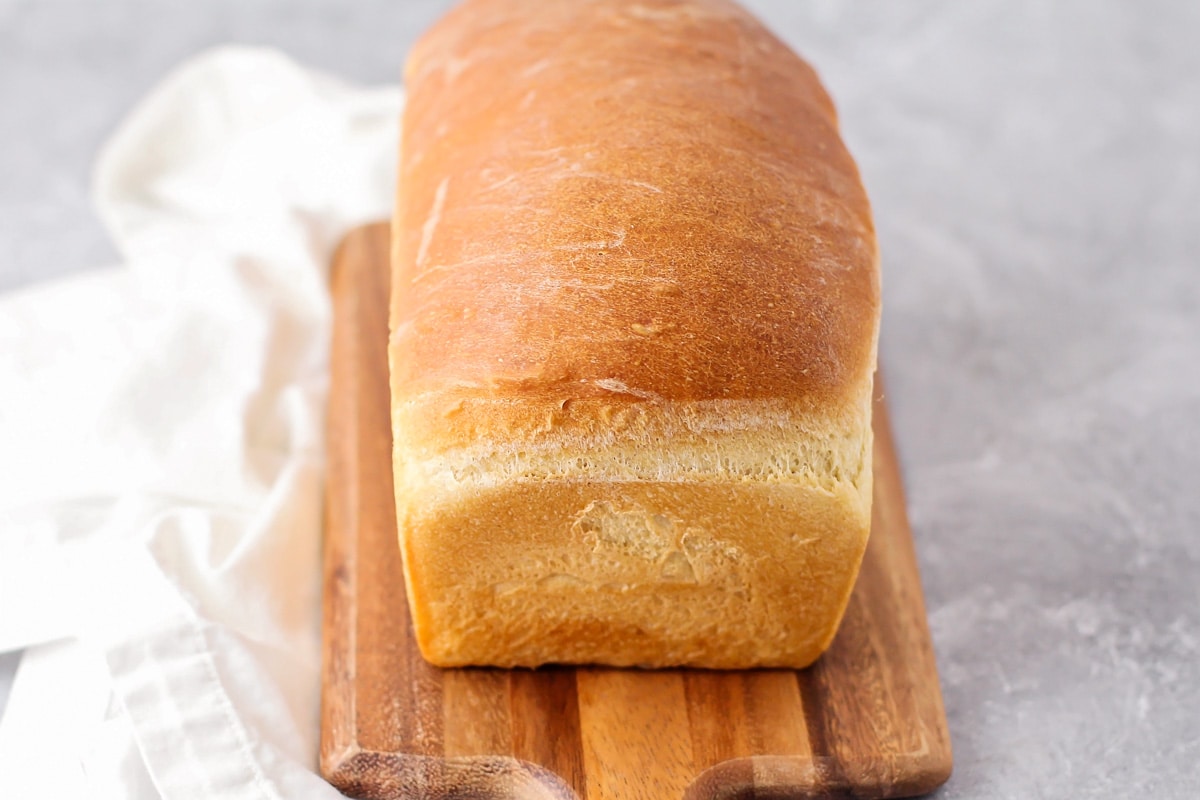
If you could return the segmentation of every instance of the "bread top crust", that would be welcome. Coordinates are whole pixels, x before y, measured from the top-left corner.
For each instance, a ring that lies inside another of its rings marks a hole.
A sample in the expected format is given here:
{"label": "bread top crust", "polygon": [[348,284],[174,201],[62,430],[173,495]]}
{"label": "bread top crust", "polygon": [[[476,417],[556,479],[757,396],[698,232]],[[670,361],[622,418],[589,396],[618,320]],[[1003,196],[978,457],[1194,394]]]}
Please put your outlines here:
{"label": "bread top crust", "polygon": [[743,10],[721,0],[550,0],[467,0],[419,40],[405,69],[408,89],[394,236],[390,355],[394,404],[418,403],[440,396],[538,400],[608,398],[628,403],[791,398],[816,411],[860,406],[874,370],[880,301],[878,259],[869,206],[854,163],[839,138],[834,108],[812,69]]}

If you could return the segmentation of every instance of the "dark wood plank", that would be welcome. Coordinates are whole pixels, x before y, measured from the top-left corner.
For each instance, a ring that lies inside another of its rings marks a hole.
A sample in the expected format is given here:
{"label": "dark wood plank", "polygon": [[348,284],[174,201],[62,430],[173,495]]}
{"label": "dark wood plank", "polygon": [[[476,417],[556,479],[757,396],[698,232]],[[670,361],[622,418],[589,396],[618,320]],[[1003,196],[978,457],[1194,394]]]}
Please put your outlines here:
{"label": "dark wood plank", "polygon": [[[539,670],[513,670],[510,696],[513,731],[512,755],[521,760],[540,765],[562,778],[569,787],[585,786],[582,741],[579,714],[579,701],[575,669],[567,667],[550,667]],[[546,735],[549,730],[555,731],[555,736]]]}
{"label": "dark wood plank", "polygon": [[387,225],[379,224],[355,231],[338,251],[333,278],[334,312],[333,368],[329,423],[321,769],[343,793],[372,798],[535,800],[692,800],[818,796],[898,797],[922,794],[943,783],[950,771],[951,750],[883,391],[876,402],[875,507],[871,540],[847,615],[831,650],[809,670],[726,672],[676,670],[648,671],[563,667],[539,670],[438,670],[423,662],[412,637],[396,535],[390,464],[390,429],[386,370],[388,258]]}

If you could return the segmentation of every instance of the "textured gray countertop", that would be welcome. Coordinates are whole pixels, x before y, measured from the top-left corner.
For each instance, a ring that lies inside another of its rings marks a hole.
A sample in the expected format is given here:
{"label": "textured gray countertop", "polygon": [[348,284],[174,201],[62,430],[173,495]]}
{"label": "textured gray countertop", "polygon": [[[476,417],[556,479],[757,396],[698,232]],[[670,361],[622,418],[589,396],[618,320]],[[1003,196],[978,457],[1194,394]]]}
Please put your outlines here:
{"label": "textured gray countertop", "polygon": [[[874,200],[885,270],[883,356],[956,755],[955,773],[940,798],[1200,797],[1200,492],[1193,487],[1200,470],[1200,7],[1196,4],[1021,0],[892,3],[756,1],[749,5],[819,68],[838,104],[845,133]],[[448,3],[306,1],[0,0],[0,291],[112,264],[116,258],[88,204],[88,174],[96,149],[125,111],[169,68],[208,45],[237,41],[277,46],[301,61],[355,81],[392,82],[410,42]],[[16,663],[0,656],[0,699]]]}

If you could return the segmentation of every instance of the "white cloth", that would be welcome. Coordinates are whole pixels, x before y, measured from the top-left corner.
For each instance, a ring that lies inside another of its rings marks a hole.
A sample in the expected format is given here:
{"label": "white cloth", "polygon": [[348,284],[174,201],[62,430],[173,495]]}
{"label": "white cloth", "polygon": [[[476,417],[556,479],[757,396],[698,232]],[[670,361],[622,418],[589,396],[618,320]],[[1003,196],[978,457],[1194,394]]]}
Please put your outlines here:
{"label": "white cloth", "polygon": [[319,700],[320,534],[329,325],[327,266],[339,238],[352,226],[389,215],[402,96],[398,88],[357,89],[305,71],[274,52],[227,47],[201,56],[165,79],[123,124],[101,154],[95,178],[97,207],[127,263],[122,268],[0,297],[0,651],[27,647],[0,728],[0,770],[6,797],[318,798],[339,796],[316,775]]}

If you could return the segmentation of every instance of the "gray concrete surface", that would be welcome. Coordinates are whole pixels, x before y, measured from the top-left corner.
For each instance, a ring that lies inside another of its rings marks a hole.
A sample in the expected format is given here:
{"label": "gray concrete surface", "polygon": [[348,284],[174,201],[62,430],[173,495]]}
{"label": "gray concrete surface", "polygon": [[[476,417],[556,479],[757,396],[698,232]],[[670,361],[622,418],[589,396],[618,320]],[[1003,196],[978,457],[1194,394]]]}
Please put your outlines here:
{"label": "gray concrete surface", "polygon": [[[956,754],[956,771],[939,798],[1191,798],[1200,796],[1200,490],[1200,173],[1200,5],[1185,3],[998,0],[891,3],[754,1],[748,4],[819,68],[839,105],[844,129],[874,200],[885,268],[884,359]],[[97,146],[125,111],[166,69],[208,45],[233,41],[269,44],[345,78],[373,82],[391,81],[411,40],[447,3],[370,0],[365,2],[88,0],[0,0],[0,290],[112,264],[114,256],[87,202],[88,171]],[[0,695],[13,659],[0,657]]]}

